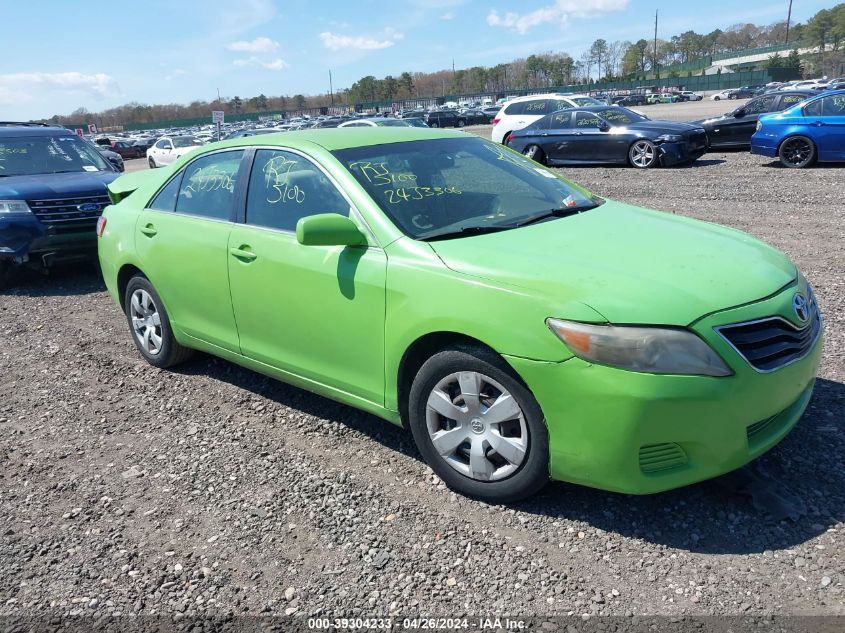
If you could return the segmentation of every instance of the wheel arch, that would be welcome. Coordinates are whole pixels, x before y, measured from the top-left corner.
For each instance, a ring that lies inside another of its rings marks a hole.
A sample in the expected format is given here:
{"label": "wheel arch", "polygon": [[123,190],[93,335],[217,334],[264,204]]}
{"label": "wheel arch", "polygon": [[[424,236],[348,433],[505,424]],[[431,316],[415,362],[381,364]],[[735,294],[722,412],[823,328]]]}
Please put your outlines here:
{"label": "wheel arch", "polygon": [[480,347],[500,357],[513,371],[518,380],[528,389],[528,386],[519,374],[495,348],[481,340],[459,332],[449,331],[436,331],[422,335],[411,343],[405,350],[396,369],[396,380],[397,400],[402,426],[408,429],[408,399],[413,381],[423,364],[436,353],[449,347],[463,346]]}
{"label": "wheel arch", "polygon": [[121,307],[124,305],[125,296],[129,281],[135,276],[139,274],[146,277],[142,270],[133,264],[129,263],[126,263],[119,269],[117,277],[117,285],[116,287]]}

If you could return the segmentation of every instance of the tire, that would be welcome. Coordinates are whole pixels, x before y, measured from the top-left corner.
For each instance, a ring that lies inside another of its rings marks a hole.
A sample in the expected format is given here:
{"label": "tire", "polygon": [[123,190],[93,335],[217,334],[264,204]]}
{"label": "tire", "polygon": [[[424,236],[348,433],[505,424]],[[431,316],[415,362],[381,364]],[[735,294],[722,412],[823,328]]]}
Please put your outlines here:
{"label": "tire", "polygon": [[438,128],[439,126],[440,125],[436,122],[433,122],[429,124],[429,127],[434,128]]}
{"label": "tire", "polygon": [[816,157],[816,149],[815,145],[811,139],[805,136],[792,136],[784,140],[781,144],[778,150],[778,156],[782,165],[791,168],[803,168],[812,164]]}
{"label": "tire", "polygon": [[9,261],[0,261],[0,290],[6,289],[14,285],[17,270],[15,264]]}
{"label": "tire", "polygon": [[148,163],[149,161],[149,166],[151,169],[155,169],[157,166],[153,157],[149,157]]}
{"label": "tire", "polygon": [[533,144],[527,146],[522,152],[524,156],[541,164],[545,164],[545,156],[543,150],[538,146]]}
{"label": "tire", "polygon": [[504,134],[502,138],[501,144],[507,146],[507,140],[510,135],[513,132],[508,132]]}
{"label": "tire", "polygon": [[715,96],[714,99],[715,101],[719,101],[721,98],[719,96]]}
{"label": "tire", "polygon": [[654,143],[645,139],[641,139],[634,142],[630,147],[628,153],[628,158],[629,162],[634,168],[645,169],[656,167],[659,163],[659,153]]}
{"label": "tire", "polygon": [[466,123],[463,119],[459,119],[457,125],[457,127],[461,127],[459,128],[465,127]]}
{"label": "tire", "polygon": [[124,309],[132,338],[138,350],[147,362],[156,367],[164,369],[182,363],[193,354],[193,350],[180,345],[173,335],[169,319],[160,296],[147,278],[141,275],[136,275],[129,280],[124,298]]}
{"label": "tire", "polygon": [[[497,504],[508,503],[527,498],[540,490],[549,480],[548,434],[541,409],[531,393],[502,358],[486,347],[458,346],[437,352],[423,364],[413,382],[409,397],[409,425],[416,444],[426,462],[449,488],[466,496]],[[461,384],[471,397],[466,400]],[[483,398],[473,397],[476,390]],[[500,413],[493,417],[494,406]],[[450,419],[443,412],[457,416]],[[435,440],[439,440],[439,448],[435,448]]]}

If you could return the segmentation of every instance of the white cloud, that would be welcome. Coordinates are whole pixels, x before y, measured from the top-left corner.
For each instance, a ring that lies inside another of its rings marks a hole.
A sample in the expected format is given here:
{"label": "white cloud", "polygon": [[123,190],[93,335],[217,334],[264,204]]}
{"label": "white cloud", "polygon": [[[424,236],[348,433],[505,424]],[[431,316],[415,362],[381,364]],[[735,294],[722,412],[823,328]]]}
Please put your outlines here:
{"label": "white cloud", "polygon": [[285,61],[279,58],[272,60],[263,60],[255,56],[247,58],[238,59],[233,62],[234,65],[240,67],[258,67],[275,71],[280,71],[287,67],[288,65]]}
{"label": "white cloud", "polygon": [[446,21],[453,20],[455,17],[455,13],[451,11],[445,13],[440,16],[440,19]]}
{"label": "white cloud", "polygon": [[278,42],[266,37],[258,37],[251,41],[236,41],[228,44],[226,49],[233,51],[252,53],[270,53],[276,51],[280,46]]}
{"label": "white cloud", "polygon": [[386,30],[387,39],[381,40],[365,36],[356,36],[340,35],[329,32],[324,32],[320,33],[320,38],[326,48],[334,51],[347,49],[362,50],[378,50],[392,47],[396,41],[401,40],[405,35],[388,27]]}
{"label": "white cloud", "polygon": [[612,12],[624,10],[628,4],[628,0],[556,0],[554,4],[537,9],[528,13],[506,12],[502,17],[497,10],[492,9],[486,18],[489,26],[507,28],[524,35],[531,28],[550,22],[556,22],[563,26],[567,24],[569,17],[582,18],[594,17]]}
{"label": "white cloud", "polygon": [[17,105],[33,101],[65,99],[69,96],[93,97],[99,99],[111,96],[118,90],[113,77],[103,73],[87,74],[76,72],[48,73],[41,72],[0,74],[0,105]]}

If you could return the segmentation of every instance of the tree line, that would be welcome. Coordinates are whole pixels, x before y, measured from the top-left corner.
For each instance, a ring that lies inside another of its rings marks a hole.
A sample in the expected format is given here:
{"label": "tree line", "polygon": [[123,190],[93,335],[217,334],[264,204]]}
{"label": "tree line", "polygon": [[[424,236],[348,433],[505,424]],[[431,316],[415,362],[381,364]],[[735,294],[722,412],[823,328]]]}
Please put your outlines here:
{"label": "tree line", "polygon": [[634,42],[597,39],[577,60],[565,52],[544,52],[490,67],[478,66],[429,72],[404,72],[397,76],[388,75],[380,79],[369,75],[332,94],[239,97],[210,101],[194,101],[189,104],[148,105],[134,102],[96,113],[80,108],[66,116],[56,115],[49,121],[62,124],[96,122],[100,127],[127,124],[208,117],[211,110],[224,110],[231,114],[254,113],[335,106],[351,106],[361,103],[435,97],[453,94],[480,93],[496,94],[519,89],[532,89],[606,81],[692,74],[692,70],[680,71],[674,69],[699,58],[753,48],[792,43],[797,46],[820,47],[819,53],[799,60],[796,52],[788,56],[772,55],[767,64],[769,68],[780,67],[804,68],[810,74],[845,75],[845,2],[819,12],[804,24],[792,24],[788,30],[785,20],[764,26],[742,23],[702,34],[689,30],[666,39],[640,39]]}

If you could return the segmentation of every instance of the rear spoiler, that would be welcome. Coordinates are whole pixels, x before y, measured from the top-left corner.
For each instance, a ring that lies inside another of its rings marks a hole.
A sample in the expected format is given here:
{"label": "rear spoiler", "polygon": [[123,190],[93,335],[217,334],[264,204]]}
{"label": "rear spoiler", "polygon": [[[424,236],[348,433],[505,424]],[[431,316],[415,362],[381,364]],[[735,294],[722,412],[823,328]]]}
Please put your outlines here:
{"label": "rear spoiler", "polygon": [[160,175],[151,169],[124,174],[112,182],[107,186],[109,198],[113,204],[117,204],[149,181],[153,174]]}

